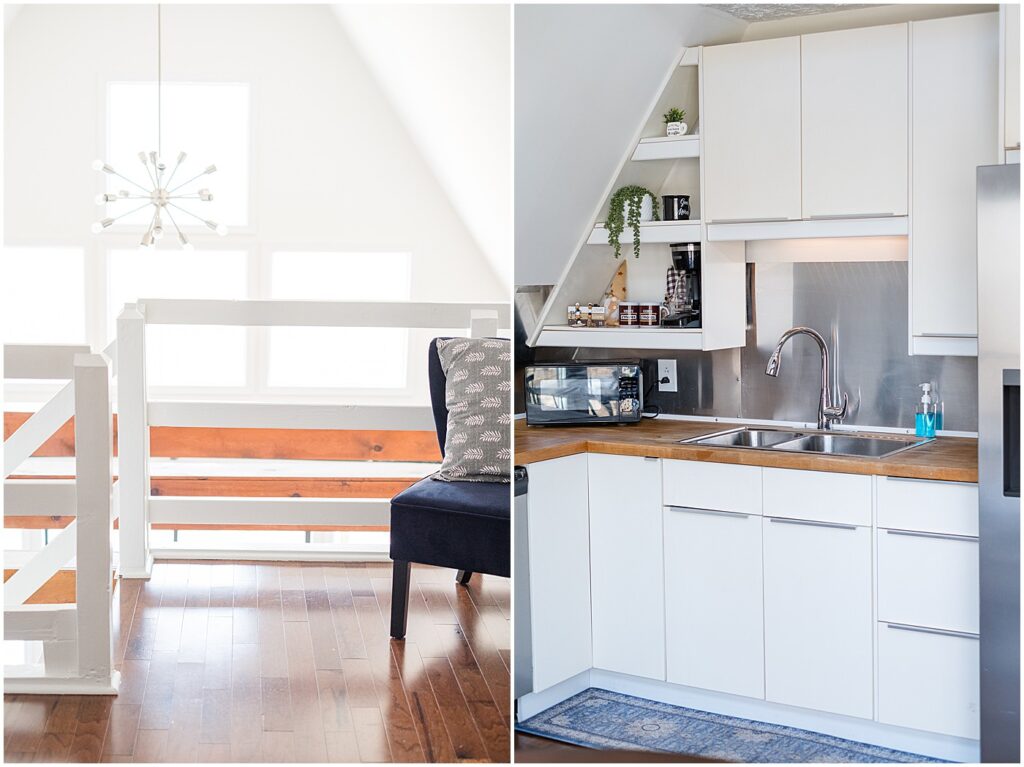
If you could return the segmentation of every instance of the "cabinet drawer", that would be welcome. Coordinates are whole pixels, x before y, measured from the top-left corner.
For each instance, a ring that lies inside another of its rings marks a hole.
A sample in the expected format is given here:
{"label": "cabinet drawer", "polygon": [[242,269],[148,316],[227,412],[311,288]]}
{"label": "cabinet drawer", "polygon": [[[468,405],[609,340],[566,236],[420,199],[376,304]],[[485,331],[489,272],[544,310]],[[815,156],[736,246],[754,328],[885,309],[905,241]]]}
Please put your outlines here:
{"label": "cabinet drawer", "polygon": [[665,505],[693,508],[740,512],[760,515],[762,511],[761,497],[762,493],[761,481],[762,471],[760,467],[744,466],[697,461],[665,460],[663,464],[663,501]]}
{"label": "cabinet drawer", "polygon": [[877,477],[877,523],[879,527],[972,536],[978,536],[978,488],[976,484],[967,483],[932,481],[886,477]]}
{"label": "cabinet drawer", "polygon": [[977,633],[979,622],[979,567],[977,539],[936,533],[922,533],[879,529],[877,533],[878,579],[878,620],[967,632]]}
{"label": "cabinet drawer", "polygon": [[976,637],[926,632],[887,623],[878,623],[878,720],[883,723],[972,739],[979,738],[979,642]]}
{"label": "cabinet drawer", "polygon": [[871,526],[871,476],[796,470],[765,468],[763,472],[763,512],[765,516],[802,519],[862,526]]}

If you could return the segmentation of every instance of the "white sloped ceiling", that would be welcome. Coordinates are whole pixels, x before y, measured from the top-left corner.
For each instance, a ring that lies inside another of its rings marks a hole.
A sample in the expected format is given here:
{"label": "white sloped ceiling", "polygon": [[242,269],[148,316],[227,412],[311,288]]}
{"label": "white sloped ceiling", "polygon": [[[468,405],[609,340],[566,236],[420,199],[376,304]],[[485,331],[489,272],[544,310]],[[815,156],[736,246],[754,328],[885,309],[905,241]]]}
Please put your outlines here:
{"label": "white sloped ceiling", "polygon": [[493,5],[338,5],[333,6],[337,18],[379,83],[408,132],[502,284],[511,288],[512,229],[511,218],[511,20],[509,7]]}

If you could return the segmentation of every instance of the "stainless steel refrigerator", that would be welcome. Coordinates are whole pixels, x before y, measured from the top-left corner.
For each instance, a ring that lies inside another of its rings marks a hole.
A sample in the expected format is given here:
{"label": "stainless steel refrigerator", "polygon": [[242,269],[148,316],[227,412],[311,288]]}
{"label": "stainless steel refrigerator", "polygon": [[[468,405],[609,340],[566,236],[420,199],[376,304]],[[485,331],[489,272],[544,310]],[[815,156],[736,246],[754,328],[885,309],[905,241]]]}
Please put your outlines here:
{"label": "stainless steel refrigerator", "polygon": [[980,563],[981,757],[984,762],[1020,763],[1020,298],[1020,165],[1010,164],[978,167],[977,206],[978,262]]}

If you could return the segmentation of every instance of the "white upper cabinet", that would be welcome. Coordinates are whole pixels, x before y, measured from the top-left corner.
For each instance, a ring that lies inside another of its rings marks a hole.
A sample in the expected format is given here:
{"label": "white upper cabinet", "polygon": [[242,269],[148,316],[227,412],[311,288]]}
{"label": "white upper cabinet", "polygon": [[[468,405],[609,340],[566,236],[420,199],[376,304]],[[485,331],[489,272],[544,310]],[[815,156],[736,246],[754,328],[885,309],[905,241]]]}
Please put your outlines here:
{"label": "white upper cabinet", "polygon": [[[801,77],[802,91],[803,218],[901,216],[908,213],[908,24],[900,24],[802,35]],[[959,114],[948,100],[949,121]]]}
{"label": "white upper cabinet", "polygon": [[1020,4],[1004,4],[1000,6],[1004,15],[1003,26],[1004,87],[1004,148],[1009,149],[1020,149]]}
{"label": "white upper cabinet", "polygon": [[985,13],[911,23],[912,56],[913,194],[910,249],[912,351],[916,354],[976,354],[977,316],[976,167],[998,162],[998,14]]}
{"label": "white upper cabinet", "polygon": [[704,218],[708,222],[799,219],[801,215],[800,166],[800,39],[791,37],[779,39],[706,47],[703,51],[703,100],[702,131],[704,144],[705,180]]}

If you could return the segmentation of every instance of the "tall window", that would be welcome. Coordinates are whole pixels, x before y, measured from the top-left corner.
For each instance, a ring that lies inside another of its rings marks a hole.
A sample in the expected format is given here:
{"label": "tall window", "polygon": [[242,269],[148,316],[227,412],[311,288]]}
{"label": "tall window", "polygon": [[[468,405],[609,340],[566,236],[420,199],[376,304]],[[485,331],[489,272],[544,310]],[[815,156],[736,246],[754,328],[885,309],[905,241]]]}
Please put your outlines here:
{"label": "tall window", "polygon": [[83,248],[38,247],[10,247],[3,250],[3,278],[0,282],[0,312],[4,342],[30,344],[80,344],[87,342],[85,252]]}
{"label": "tall window", "polygon": [[[268,386],[275,388],[401,389],[407,386],[408,330],[396,328],[303,328],[281,327],[270,329],[268,377]],[[282,251],[270,255],[270,297],[276,299],[302,299],[380,301],[409,300],[411,290],[410,253],[304,252]]]}
{"label": "tall window", "polygon": [[[186,252],[175,249],[136,249],[110,250],[108,257],[107,323],[111,336],[116,333],[116,318],[126,304],[141,298],[196,298],[247,299],[248,252],[241,250],[201,250]],[[247,375],[246,328],[237,327],[215,327],[158,325],[147,327],[147,349],[148,383],[158,387],[245,387]]]}
{"label": "tall window", "polygon": [[[189,156],[172,180],[171,187],[187,181],[211,164],[217,165],[217,172],[202,179],[215,195],[211,202],[190,202],[188,209],[203,213],[205,217],[232,226],[246,226],[249,222],[249,147],[250,123],[249,86],[244,83],[165,82],[162,86],[162,149],[167,167],[172,168],[180,150]],[[157,149],[157,87],[155,82],[111,82],[107,91],[107,162],[130,179],[147,179],[146,173],[137,154]],[[153,210],[144,209],[120,220],[117,224],[145,226]],[[202,223],[184,213],[172,209],[171,215],[181,228],[203,227]],[[108,193],[124,188],[139,191],[117,176],[107,176]],[[133,200],[108,205],[108,216],[131,211]]]}

